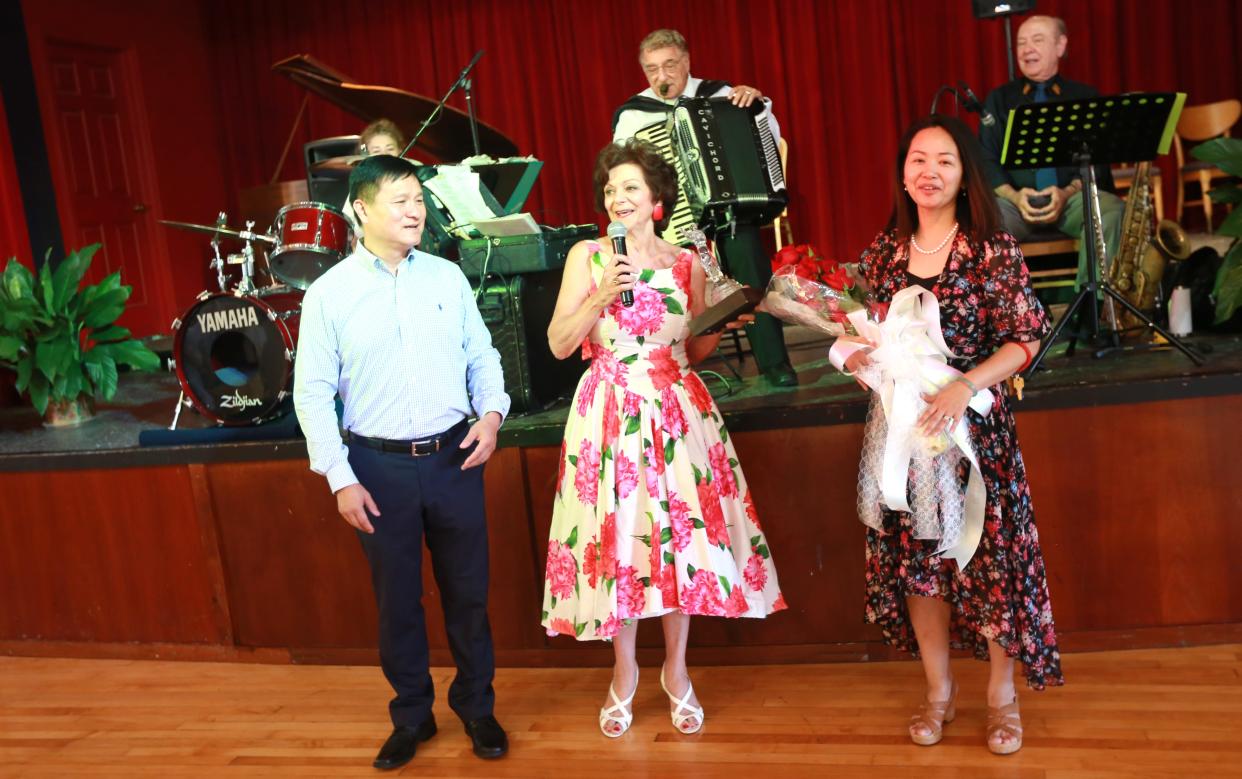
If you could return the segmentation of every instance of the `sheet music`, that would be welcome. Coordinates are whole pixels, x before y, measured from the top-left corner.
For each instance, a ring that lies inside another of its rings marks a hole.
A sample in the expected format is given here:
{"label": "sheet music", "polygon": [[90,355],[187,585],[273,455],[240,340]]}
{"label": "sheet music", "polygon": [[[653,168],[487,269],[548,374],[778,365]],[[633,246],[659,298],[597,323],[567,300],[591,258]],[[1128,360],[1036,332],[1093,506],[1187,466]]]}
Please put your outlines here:
{"label": "sheet music", "polygon": [[456,224],[468,223],[495,218],[496,214],[484,200],[481,193],[479,175],[469,167],[464,165],[436,165],[437,175],[425,181],[422,185],[430,190],[450,213]]}

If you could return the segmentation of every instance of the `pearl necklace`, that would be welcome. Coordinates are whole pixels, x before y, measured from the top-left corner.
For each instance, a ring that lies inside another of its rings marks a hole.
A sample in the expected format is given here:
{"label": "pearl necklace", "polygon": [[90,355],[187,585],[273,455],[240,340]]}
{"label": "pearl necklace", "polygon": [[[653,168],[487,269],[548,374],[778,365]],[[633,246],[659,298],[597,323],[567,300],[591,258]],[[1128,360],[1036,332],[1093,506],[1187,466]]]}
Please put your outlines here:
{"label": "pearl necklace", "polygon": [[939,245],[930,250],[923,249],[918,243],[913,233],[910,240],[914,249],[924,255],[934,255],[943,249],[954,236],[958,230],[959,224],[956,221],[952,228]]}

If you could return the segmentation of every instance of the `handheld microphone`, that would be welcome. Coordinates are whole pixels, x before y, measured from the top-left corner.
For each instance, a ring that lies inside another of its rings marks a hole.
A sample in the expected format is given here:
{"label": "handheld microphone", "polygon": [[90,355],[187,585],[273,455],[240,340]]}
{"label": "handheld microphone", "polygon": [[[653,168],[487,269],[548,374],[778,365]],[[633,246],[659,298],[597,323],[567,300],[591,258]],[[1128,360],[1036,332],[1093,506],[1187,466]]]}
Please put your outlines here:
{"label": "handheld microphone", "polygon": [[963,81],[959,81],[959,86],[961,91],[964,95],[963,106],[968,110],[979,114],[981,125],[991,127],[996,124],[996,118],[988,111],[968,85]]}
{"label": "handheld microphone", "polygon": [[[626,247],[625,237],[628,230],[623,223],[619,221],[614,221],[609,224],[606,232],[612,243],[612,247],[614,254],[625,255]],[[622,306],[631,307],[634,301],[633,290],[622,290],[620,296]]]}

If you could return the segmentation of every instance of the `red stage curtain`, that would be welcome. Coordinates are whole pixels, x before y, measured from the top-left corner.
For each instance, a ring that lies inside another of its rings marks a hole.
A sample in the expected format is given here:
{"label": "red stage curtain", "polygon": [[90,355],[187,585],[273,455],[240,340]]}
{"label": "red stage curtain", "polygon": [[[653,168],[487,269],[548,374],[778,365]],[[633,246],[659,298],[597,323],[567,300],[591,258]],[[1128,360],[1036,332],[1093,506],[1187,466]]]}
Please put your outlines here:
{"label": "red stage curtain", "polygon": [[[453,2],[302,0],[223,0],[207,7],[231,185],[238,189],[270,179],[304,92],[269,69],[273,61],[306,52],[365,83],[385,84],[438,98],[478,47],[487,51],[474,73],[477,113],[546,164],[530,205],[545,224],[595,221],[589,182],[594,155],[609,138],[609,121],[614,108],[646,85],[636,61],[636,44],[649,30],[666,25],[683,31],[690,43],[694,75],[754,85],[770,96],[790,146],[791,215],[797,241],[810,241],[832,256],[854,257],[884,224],[891,205],[893,155],[902,126],[927,109],[938,85],[965,79],[981,97],[1007,78],[1003,28],[1000,20],[975,21],[968,0],[635,0],[622,4],[568,0],[457,0]],[[1242,11],[1234,0],[1040,0],[1039,12],[1063,15],[1071,33],[1064,75],[1108,91],[1182,89],[1192,104],[1238,96],[1242,75]],[[359,131],[360,122],[312,95],[304,123],[280,178],[302,177],[300,144],[307,139]]]}

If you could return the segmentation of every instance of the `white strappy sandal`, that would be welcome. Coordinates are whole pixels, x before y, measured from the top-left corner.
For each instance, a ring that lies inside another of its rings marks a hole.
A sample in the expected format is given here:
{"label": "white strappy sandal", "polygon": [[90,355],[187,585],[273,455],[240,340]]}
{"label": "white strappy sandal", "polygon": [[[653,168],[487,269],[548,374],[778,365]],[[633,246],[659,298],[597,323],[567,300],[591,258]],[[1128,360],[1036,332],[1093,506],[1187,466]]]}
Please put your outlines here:
{"label": "white strappy sandal", "polygon": [[[679,699],[670,692],[665,683],[663,666],[660,675],[661,687],[672,702],[674,706],[670,713],[671,719],[674,726],[681,734],[690,735],[698,732],[703,726],[705,717],[704,710],[701,706],[693,706],[687,702],[693,695],[693,685],[689,683],[683,696]],[[686,726],[685,722],[692,719],[698,720],[694,726]]]}
{"label": "white strappy sandal", "polygon": [[[602,733],[609,738],[617,738],[627,732],[633,720],[633,700],[637,691],[638,681],[638,672],[636,671],[633,693],[623,701],[617,696],[614,688],[610,683],[609,694],[612,705],[600,708],[599,725]],[[611,732],[606,726],[613,722],[621,727],[615,732]]]}

